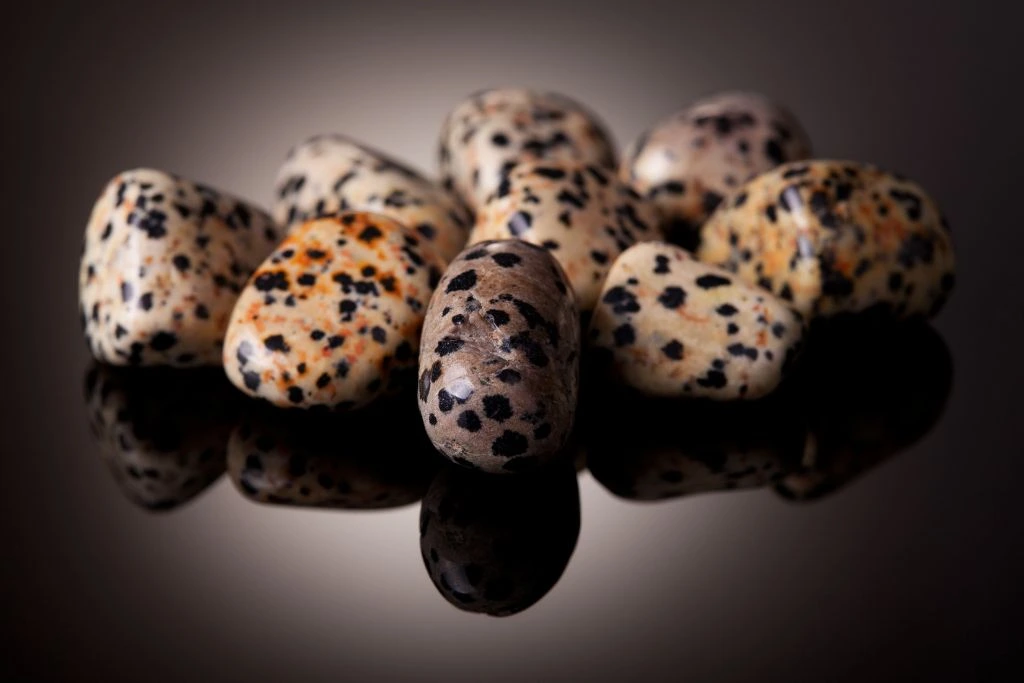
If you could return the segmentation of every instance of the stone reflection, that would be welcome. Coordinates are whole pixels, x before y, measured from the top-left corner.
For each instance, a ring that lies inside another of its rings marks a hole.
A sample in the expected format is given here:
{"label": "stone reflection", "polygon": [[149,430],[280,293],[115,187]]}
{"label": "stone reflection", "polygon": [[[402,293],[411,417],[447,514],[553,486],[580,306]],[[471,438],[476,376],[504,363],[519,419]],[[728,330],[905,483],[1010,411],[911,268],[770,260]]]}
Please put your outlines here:
{"label": "stone reflection", "polygon": [[504,617],[525,610],[546,595],[562,575],[575,548],[580,528],[580,502],[575,470],[569,460],[564,460],[536,473],[513,477],[494,477],[446,465],[436,476],[422,503],[420,519],[420,545],[424,563],[434,585],[449,602],[462,610]]}
{"label": "stone reflection", "polygon": [[931,326],[917,321],[901,324],[869,323],[845,318],[812,330],[813,337],[799,379],[802,404],[810,429],[802,465],[777,483],[776,492],[790,500],[815,500],[836,491],[861,474],[905,450],[921,439],[938,423],[952,388],[954,363],[944,340]]}
{"label": "stone reflection", "polygon": [[90,425],[101,455],[123,494],[133,503],[150,510],[171,510],[192,499],[217,480],[224,471],[227,442],[238,409],[237,393],[226,380],[221,369],[120,368],[93,363],[86,373],[84,387]]}
{"label": "stone reflection", "polygon": [[889,323],[879,318],[851,316],[816,324],[797,372],[777,393],[759,401],[741,404],[647,399],[638,396],[590,391],[579,416],[590,472],[609,492],[627,499],[650,501],[698,493],[770,486],[787,500],[819,499],[919,441],[937,423],[952,387],[953,361],[941,336],[924,322]]}
{"label": "stone reflection", "polygon": [[280,409],[253,403],[231,435],[228,451],[228,470],[231,481],[242,495],[256,502],[298,506],[352,509],[376,509],[402,506],[421,500],[440,461],[424,432],[415,402],[396,399],[352,413],[339,413]]}

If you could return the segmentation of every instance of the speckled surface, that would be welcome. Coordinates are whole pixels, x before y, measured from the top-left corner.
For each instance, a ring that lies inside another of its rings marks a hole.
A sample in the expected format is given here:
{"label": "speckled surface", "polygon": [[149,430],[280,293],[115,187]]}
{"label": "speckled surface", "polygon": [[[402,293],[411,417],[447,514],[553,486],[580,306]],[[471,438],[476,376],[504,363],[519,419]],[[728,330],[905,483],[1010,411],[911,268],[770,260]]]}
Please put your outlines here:
{"label": "speckled surface", "polygon": [[114,365],[163,365],[180,366],[219,365],[222,345],[231,310],[248,276],[278,242],[280,233],[268,214],[246,202],[205,186],[159,170],[138,168],[116,175],[105,187],[92,210],[85,233],[79,276],[80,315],[87,342],[94,359]]}
{"label": "speckled surface", "polygon": [[452,262],[432,298],[426,315],[419,361],[419,407],[428,436],[441,452],[460,465],[496,473],[507,473],[533,469],[559,454],[572,428],[578,390],[580,338],[577,307],[569,283],[555,260],[544,249],[519,240],[485,242],[469,247]]}
{"label": "speckled surface", "polygon": [[622,254],[613,266],[590,324],[589,342],[611,366],[612,373],[628,385],[651,395],[705,397],[715,399],[754,399],[768,394],[778,386],[798,352],[803,334],[803,321],[770,293],[746,284],[725,270],[696,261],[684,248],[662,242],[637,244]]}
{"label": "speckled surface", "polygon": [[469,244],[487,240],[517,238],[545,248],[554,256],[568,276],[582,311],[592,311],[611,264],[620,253],[636,242],[660,238],[657,217],[652,207],[605,169],[577,162],[532,162],[519,165],[511,171],[493,196],[479,209]]}
{"label": "speckled surface", "polygon": [[443,122],[440,138],[439,157],[440,175],[445,186],[457,193],[472,208],[476,208],[497,190],[505,174],[515,164],[530,161],[580,160],[610,169],[615,167],[617,157],[614,144],[604,124],[582,104],[562,94],[519,88],[494,88],[472,94],[453,108]]}
{"label": "speckled surface", "polygon": [[244,392],[280,406],[305,407],[324,405],[339,408],[358,408],[393,390],[414,385],[419,338],[427,303],[445,263],[427,242],[391,219],[376,214],[353,212],[307,222],[293,231],[253,275],[239,299],[227,333],[223,361],[229,379]]}
{"label": "speckled surface", "polygon": [[788,161],[804,159],[811,155],[811,143],[801,124],[791,112],[760,94],[752,92],[733,91],[714,94],[697,101],[693,105],[662,120],[646,131],[624,152],[619,175],[657,206],[665,219],[671,240],[692,249],[696,246],[698,229],[720,203],[741,185],[759,174]]}
{"label": "speckled surface", "polygon": [[807,316],[826,316],[883,306],[897,317],[930,316],[940,311],[955,283],[953,246],[949,226],[931,197],[918,184],[870,165],[847,161],[818,160],[786,164],[753,180],[703,226],[699,259],[733,270],[738,278],[774,293]]}
{"label": "speckled surface", "polygon": [[277,175],[273,216],[280,225],[294,227],[310,219],[349,210],[372,212],[387,216],[416,231],[421,239],[433,244],[441,256],[449,261],[464,247],[472,222],[472,215],[462,203],[439,185],[403,163],[380,151],[341,135],[318,135],[292,148]]}

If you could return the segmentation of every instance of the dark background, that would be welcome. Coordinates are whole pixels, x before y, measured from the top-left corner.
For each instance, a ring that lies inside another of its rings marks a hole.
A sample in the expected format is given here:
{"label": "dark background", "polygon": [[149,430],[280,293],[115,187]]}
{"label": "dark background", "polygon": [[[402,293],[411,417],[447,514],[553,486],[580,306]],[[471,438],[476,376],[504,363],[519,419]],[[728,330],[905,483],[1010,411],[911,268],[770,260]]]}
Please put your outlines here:
{"label": "dark background", "polygon": [[[983,3],[831,2],[427,3],[201,4],[34,5],[0,21],[3,68],[3,387],[2,534],[0,677],[13,680],[800,680],[996,680],[999,665],[1020,663],[1023,555],[1018,493],[1023,473],[1020,252],[1023,246],[1018,165],[1021,146],[1016,20]],[[655,120],[714,90],[758,89],[787,104],[804,121],[819,156],[860,159],[900,170],[929,188],[951,220],[958,260],[958,287],[935,324],[955,360],[954,388],[941,422],[914,446],[832,495],[810,505],[793,505],[766,491],[704,495],[643,506],[613,498],[586,471],[580,475],[582,528],[574,556],[559,584],[533,609],[502,620],[461,613],[436,594],[418,556],[416,505],[385,512],[347,513],[264,507],[245,501],[224,478],[186,507],[159,515],[137,509],[121,496],[90,439],[81,387],[88,359],[77,323],[76,292],[80,240],[92,202],[110,176],[137,165],[163,168],[267,204],[277,167],[292,144],[314,133],[342,131],[432,172],[437,133],[445,111],[473,89],[506,84],[556,89],[575,96],[600,113],[622,146]]]}

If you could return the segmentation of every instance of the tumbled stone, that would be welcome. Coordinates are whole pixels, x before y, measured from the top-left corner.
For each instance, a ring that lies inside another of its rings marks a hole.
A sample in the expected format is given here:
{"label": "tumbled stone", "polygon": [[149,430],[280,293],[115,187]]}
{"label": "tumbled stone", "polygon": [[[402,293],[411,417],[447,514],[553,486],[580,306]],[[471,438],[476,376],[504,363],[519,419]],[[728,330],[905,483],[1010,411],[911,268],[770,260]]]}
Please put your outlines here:
{"label": "tumbled stone", "polygon": [[258,268],[238,299],[226,337],[223,360],[228,377],[242,391],[280,406],[308,407],[322,405],[346,408],[362,407],[378,397],[414,383],[419,337],[426,306],[445,263],[429,244],[386,216],[354,211],[311,221],[293,230],[272,255]]}
{"label": "tumbled stone", "polygon": [[692,250],[696,246],[700,227],[722,201],[748,180],[785,162],[807,158],[812,154],[810,142],[800,123],[789,111],[761,95],[750,92],[724,92],[700,100],[688,108],[666,118],[641,135],[624,154],[620,175],[657,206],[667,224],[668,239]]}
{"label": "tumbled stone", "polygon": [[768,292],[746,284],[725,270],[696,261],[685,249],[661,241],[637,244],[623,253],[612,267],[591,322],[589,341],[606,356],[615,375],[627,384],[650,395],[707,397],[714,399],[754,399],[768,394],[778,386],[796,354],[804,332],[801,318]]}
{"label": "tumbled stone", "polygon": [[456,197],[414,170],[384,153],[339,135],[319,135],[294,147],[278,172],[273,215],[280,225],[294,227],[312,219],[348,210],[372,212],[387,216],[417,232],[420,238],[431,243],[446,261],[452,258],[464,247],[472,222],[471,214]]}
{"label": "tumbled stone", "polygon": [[508,170],[516,164],[531,161],[577,160],[609,169],[615,169],[616,159],[614,145],[603,124],[581,104],[561,94],[518,88],[499,88],[477,92],[458,104],[446,117],[441,131],[439,160],[441,176],[446,187],[456,192],[474,210],[498,189]]}
{"label": "tumbled stone", "polygon": [[661,238],[657,226],[658,220],[652,207],[611,173],[592,164],[539,162],[523,164],[514,168],[495,194],[479,209],[469,244],[488,240],[517,238],[545,248],[557,259],[574,287],[581,311],[592,311],[611,264],[620,253],[637,242]]}
{"label": "tumbled stone", "polygon": [[809,317],[861,312],[874,307],[885,307],[897,318],[936,315],[954,286],[954,254],[948,224],[932,199],[918,184],[869,165],[846,161],[817,160],[787,164],[755,178],[745,186],[703,226],[699,259],[732,270],[738,279],[770,291]]}
{"label": "tumbled stone", "polygon": [[279,241],[279,232],[269,215],[254,206],[208,187],[159,170],[133,169],[111,179],[93,208],[86,230],[79,277],[80,310],[83,329],[93,357],[106,364],[191,366],[220,364],[223,339],[231,311],[248,276]]}
{"label": "tumbled stone", "polygon": [[419,406],[426,432],[439,451],[458,464],[495,473],[518,472],[531,469],[558,455],[571,431],[578,389],[580,347],[578,313],[570,286],[558,263],[544,249],[519,240],[483,242],[468,248],[451,263],[432,298],[426,316],[419,359]]}

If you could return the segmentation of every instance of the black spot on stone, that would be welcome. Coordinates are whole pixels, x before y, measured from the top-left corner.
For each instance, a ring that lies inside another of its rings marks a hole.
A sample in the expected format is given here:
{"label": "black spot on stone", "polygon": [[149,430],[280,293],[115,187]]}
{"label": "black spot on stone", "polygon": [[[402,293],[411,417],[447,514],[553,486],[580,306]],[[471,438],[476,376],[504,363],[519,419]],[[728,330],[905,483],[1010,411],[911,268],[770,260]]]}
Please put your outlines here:
{"label": "black spot on stone", "polygon": [[514,457],[525,453],[528,447],[528,441],[526,436],[518,432],[511,430],[505,430],[502,434],[493,441],[491,450],[493,455],[503,457]]}
{"label": "black spot on stone", "polygon": [[376,239],[378,239],[383,236],[383,233],[374,225],[367,225],[359,234],[356,238],[371,245]]}
{"label": "black spot on stone", "polygon": [[303,401],[304,396],[303,392],[301,388],[297,386],[293,386],[288,388],[288,399],[293,403],[299,403]]}
{"label": "black spot on stone", "polygon": [[656,265],[654,269],[654,273],[659,274],[666,274],[670,272],[669,264],[671,259],[664,255],[658,255],[655,257]]}
{"label": "black spot on stone", "polygon": [[506,368],[499,372],[497,376],[500,381],[506,384],[515,385],[521,381],[521,374],[517,371],[510,368]]}
{"label": "black spot on stone", "polygon": [[446,293],[450,293],[456,291],[465,291],[475,286],[477,279],[476,270],[470,269],[451,279],[446,288]]}
{"label": "black spot on stone", "polygon": [[521,259],[518,255],[510,253],[499,253],[493,255],[492,258],[498,265],[507,268],[512,267],[521,262]]}
{"label": "black spot on stone", "polygon": [[634,294],[624,287],[620,286],[615,286],[608,290],[602,298],[603,303],[612,305],[613,312],[619,314],[640,312],[640,307]]}
{"label": "black spot on stone", "polygon": [[450,336],[446,336],[439,341],[436,346],[434,352],[443,357],[455,352],[462,348],[465,342],[462,339]]}
{"label": "black spot on stone", "polygon": [[150,348],[156,351],[163,351],[171,348],[179,341],[175,334],[165,331],[159,331],[150,341]]}
{"label": "black spot on stone", "polygon": [[785,155],[781,146],[777,140],[773,139],[766,140],[764,151],[767,158],[775,165],[779,165],[785,162]]}
{"label": "black spot on stone", "polygon": [[489,309],[484,316],[486,320],[496,327],[500,327],[508,323],[510,320],[509,314],[504,311],[497,309]]}
{"label": "black spot on stone", "polygon": [[260,385],[261,381],[258,373],[254,371],[245,371],[243,374],[243,380],[246,387],[252,391],[255,391]]}
{"label": "black spot on stone", "polygon": [[257,290],[267,292],[277,289],[283,291],[287,291],[289,287],[287,276],[284,271],[263,272],[255,278],[253,283]]}
{"label": "black spot on stone", "polygon": [[471,410],[464,411],[458,416],[457,421],[458,426],[468,431],[473,432],[479,431],[481,427],[481,421],[475,412]]}
{"label": "black spot on stone", "polygon": [[438,392],[437,399],[439,408],[442,412],[446,413],[451,411],[454,405],[454,398],[446,389],[442,389]]}
{"label": "black spot on stone", "polygon": [[513,411],[508,398],[504,395],[496,394],[483,397],[484,412],[487,417],[498,422],[503,422],[513,416]]}
{"label": "black spot on stone", "polygon": [[683,345],[677,340],[672,340],[664,345],[661,350],[667,358],[678,361],[682,359],[683,355]]}
{"label": "black spot on stone", "polygon": [[269,336],[264,339],[264,345],[268,350],[286,353],[290,351],[290,347],[285,341],[281,334],[277,334]]}
{"label": "black spot on stone", "polygon": [[[658,298],[658,300],[665,308],[672,309],[678,308],[684,304],[686,299],[686,292],[681,288],[677,286],[670,286],[665,288]],[[697,283],[700,284],[699,278]]]}
{"label": "black spot on stone", "polygon": [[385,329],[379,326],[374,326],[371,331],[371,336],[373,340],[380,344],[385,344],[387,336]]}
{"label": "black spot on stone", "polygon": [[722,304],[716,308],[716,312],[720,315],[725,317],[729,317],[734,315],[739,311],[736,307],[728,303],[724,303],[726,304]]}
{"label": "black spot on stone", "polygon": [[528,212],[522,211],[518,211],[508,220],[507,227],[509,231],[513,236],[518,237],[530,229],[532,222],[532,216]]}
{"label": "black spot on stone", "polygon": [[633,327],[629,324],[625,323],[616,328],[613,332],[613,338],[616,346],[620,347],[635,343],[635,332]]}
{"label": "black spot on stone", "polygon": [[710,289],[721,286],[726,286],[731,284],[731,280],[728,278],[713,274],[705,274],[696,279],[696,284],[703,289]]}
{"label": "black spot on stone", "polygon": [[178,254],[173,257],[172,262],[175,268],[181,272],[188,270],[191,264],[190,259],[186,255],[182,254]]}
{"label": "black spot on stone", "polygon": [[697,379],[697,383],[701,386],[707,388],[721,388],[725,387],[727,383],[727,379],[723,372],[719,370],[709,370],[705,376]]}
{"label": "black spot on stone", "polygon": [[316,386],[319,388],[324,388],[329,384],[330,380],[330,376],[326,373],[322,373],[316,381]]}

